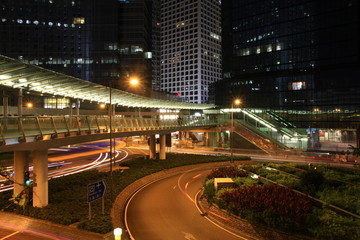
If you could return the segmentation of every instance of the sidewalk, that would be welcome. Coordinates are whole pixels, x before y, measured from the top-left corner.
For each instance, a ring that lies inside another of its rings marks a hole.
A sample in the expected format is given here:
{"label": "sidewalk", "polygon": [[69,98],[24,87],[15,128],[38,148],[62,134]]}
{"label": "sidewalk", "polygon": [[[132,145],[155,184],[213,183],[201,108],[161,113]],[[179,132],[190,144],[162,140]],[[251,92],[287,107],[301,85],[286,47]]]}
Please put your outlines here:
{"label": "sidewalk", "polygon": [[31,232],[31,233],[49,237],[49,239],[75,240],[95,240],[112,239],[111,236],[105,237],[107,236],[78,229],[73,226],[66,226],[52,223],[47,221],[35,219],[28,217],[6,212],[0,212],[0,225],[10,230],[17,231]]}

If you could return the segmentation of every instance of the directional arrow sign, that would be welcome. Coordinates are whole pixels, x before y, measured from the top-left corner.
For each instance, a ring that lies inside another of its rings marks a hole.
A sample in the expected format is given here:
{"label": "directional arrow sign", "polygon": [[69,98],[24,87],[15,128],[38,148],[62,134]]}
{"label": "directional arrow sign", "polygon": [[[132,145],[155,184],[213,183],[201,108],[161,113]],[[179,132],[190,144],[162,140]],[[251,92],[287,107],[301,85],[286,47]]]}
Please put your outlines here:
{"label": "directional arrow sign", "polygon": [[91,202],[98,199],[103,197],[105,193],[106,186],[103,180],[99,182],[93,183],[88,185],[88,187],[87,194],[88,192],[87,201],[90,202]]}

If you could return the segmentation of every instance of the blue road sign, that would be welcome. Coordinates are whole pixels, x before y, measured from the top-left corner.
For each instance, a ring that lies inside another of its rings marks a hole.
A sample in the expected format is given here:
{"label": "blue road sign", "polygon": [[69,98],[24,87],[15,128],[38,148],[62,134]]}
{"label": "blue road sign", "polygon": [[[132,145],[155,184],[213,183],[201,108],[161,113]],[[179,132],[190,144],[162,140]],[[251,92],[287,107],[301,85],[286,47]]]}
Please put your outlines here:
{"label": "blue road sign", "polygon": [[98,199],[103,197],[105,193],[106,186],[103,180],[99,182],[93,183],[92,184],[88,184],[88,188],[87,193],[88,193],[88,197],[87,201],[90,202],[91,202]]}

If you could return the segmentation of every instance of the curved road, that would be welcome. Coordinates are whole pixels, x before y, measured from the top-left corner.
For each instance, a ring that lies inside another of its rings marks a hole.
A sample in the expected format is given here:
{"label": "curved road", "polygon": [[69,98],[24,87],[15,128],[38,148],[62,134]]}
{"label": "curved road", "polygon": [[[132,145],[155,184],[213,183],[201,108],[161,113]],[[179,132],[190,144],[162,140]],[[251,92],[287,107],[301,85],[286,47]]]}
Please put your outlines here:
{"label": "curved road", "polygon": [[183,174],[163,179],[152,183],[139,190],[129,201],[125,213],[125,220],[129,231],[133,239],[140,240],[144,239],[159,240],[217,240],[222,239],[231,240],[248,239],[231,233],[209,221],[205,216],[202,216],[195,204],[195,197],[201,187],[202,187],[205,177],[210,171],[197,168],[194,169]]}

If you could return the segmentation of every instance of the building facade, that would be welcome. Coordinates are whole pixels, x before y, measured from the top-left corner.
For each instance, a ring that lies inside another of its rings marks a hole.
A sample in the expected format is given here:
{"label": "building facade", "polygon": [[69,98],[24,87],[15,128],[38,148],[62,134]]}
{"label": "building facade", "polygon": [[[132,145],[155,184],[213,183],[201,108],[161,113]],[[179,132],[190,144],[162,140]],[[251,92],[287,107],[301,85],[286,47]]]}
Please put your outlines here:
{"label": "building facade", "polygon": [[117,65],[118,59],[117,34],[117,0],[93,0],[89,1],[69,0],[21,0],[17,1],[5,0],[0,2],[0,31],[1,35],[0,42],[0,53],[6,56],[32,64],[86,80],[108,85],[111,78],[116,79],[119,75]]}
{"label": "building facade", "polygon": [[193,103],[204,103],[208,102],[208,89],[209,85],[221,79],[221,1],[215,0],[161,0],[161,61],[160,65],[161,73],[161,90],[172,93],[180,97],[185,101]]}
{"label": "building facade", "polygon": [[238,97],[242,99],[244,107],[275,110],[280,112],[289,120],[302,127],[327,127],[342,126],[348,128],[356,128],[360,120],[358,113],[360,106],[360,97],[359,20],[359,1],[345,0],[347,1],[303,0],[282,1],[222,0],[223,30],[223,62],[224,80],[214,85],[214,90],[219,90],[215,95],[215,100],[218,105],[230,106],[233,99]]}
{"label": "building facade", "polygon": [[[153,84],[156,80],[156,71],[152,68],[157,69],[158,65],[156,61],[159,57],[159,52],[152,50],[158,48],[158,44],[156,36],[160,36],[158,32],[156,32],[157,1],[143,0],[134,0],[132,1],[120,1],[119,14],[119,36],[120,70],[121,74],[118,88],[122,88],[124,90],[147,96],[151,96],[151,91]],[[137,78],[139,81],[139,85],[134,86],[127,84],[131,78]]]}

